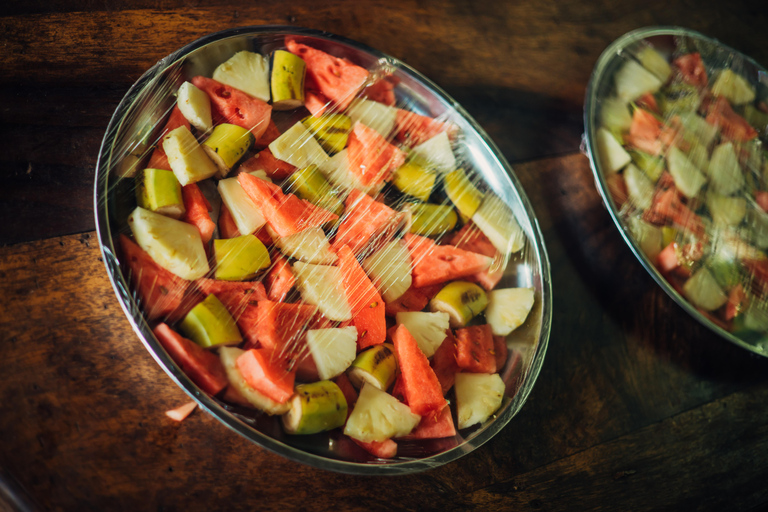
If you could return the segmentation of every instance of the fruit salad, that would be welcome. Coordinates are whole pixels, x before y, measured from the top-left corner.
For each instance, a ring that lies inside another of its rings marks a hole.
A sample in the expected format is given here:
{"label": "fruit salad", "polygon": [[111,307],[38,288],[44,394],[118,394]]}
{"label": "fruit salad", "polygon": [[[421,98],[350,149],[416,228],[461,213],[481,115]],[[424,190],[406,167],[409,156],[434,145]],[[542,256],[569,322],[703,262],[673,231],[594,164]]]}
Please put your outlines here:
{"label": "fruit salad", "polygon": [[292,437],[335,431],[379,459],[396,457],[400,439],[445,439],[491,420],[510,391],[498,373],[522,362],[507,345],[507,336],[524,323],[538,297],[533,288],[509,287],[504,280],[506,265],[526,247],[527,239],[509,206],[489,188],[462,149],[462,133],[456,123],[419,114],[398,98],[398,80],[379,69],[370,70],[289,37],[269,55],[243,50],[222,63],[208,76],[193,76],[182,83],[156,143],[127,169],[126,178],[134,181],[136,205],[126,218],[128,230],[119,236],[120,259],[136,299],[162,347],[201,391],[236,409],[249,408],[280,419],[283,431]]}
{"label": "fruit salad", "polygon": [[760,84],[754,66],[738,55],[704,39],[680,38],[671,53],[643,41],[627,49],[612,78],[611,93],[600,100],[593,156],[625,229],[673,289],[709,321],[742,339],[760,339],[768,329],[768,258],[765,251],[768,247],[768,154],[764,145],[768,138],[768,106],[765,86]]}

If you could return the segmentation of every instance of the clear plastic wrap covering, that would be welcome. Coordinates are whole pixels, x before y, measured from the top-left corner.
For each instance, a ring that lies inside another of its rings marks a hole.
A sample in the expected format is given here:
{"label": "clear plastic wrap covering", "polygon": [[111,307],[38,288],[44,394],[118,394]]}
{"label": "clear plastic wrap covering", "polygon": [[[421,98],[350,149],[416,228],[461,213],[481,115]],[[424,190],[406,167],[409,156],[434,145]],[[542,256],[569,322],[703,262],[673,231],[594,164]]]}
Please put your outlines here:
{"label": "clear plastic wrap covering", "polygon": [[[533,211],[507,162],[479,126],[437,86],[403,63],[354,42],[324,33],[287,27],[248,27],[206,36],[162,60],[139,80],[119,105],[103,141],[97,171],[95,195],[98,230],[108,272],[124,310],[143,343],[169,375],[205,409],[236,432],[281,455],[322,468],[351,473],[390,474],[424,470],[458,458],[490,439],[521,409],[536,379],[546,350],[551,324],[551,290],[547,257]],[[478,377],[456,380],[458,371]]]}
{"label": "clear plastic wrap covering", "polygon": [[768,355],[768,236],[768,151],[768,76],[764,68],[745,55],[703,35],[682,28],[656,27],[630,32],[610,45],[598,60],[587,93],[585,108],[585,149],[590,159],[597,186],[621,233],[643,265],[670,296],[699,321],[732,342],[761,355]]}

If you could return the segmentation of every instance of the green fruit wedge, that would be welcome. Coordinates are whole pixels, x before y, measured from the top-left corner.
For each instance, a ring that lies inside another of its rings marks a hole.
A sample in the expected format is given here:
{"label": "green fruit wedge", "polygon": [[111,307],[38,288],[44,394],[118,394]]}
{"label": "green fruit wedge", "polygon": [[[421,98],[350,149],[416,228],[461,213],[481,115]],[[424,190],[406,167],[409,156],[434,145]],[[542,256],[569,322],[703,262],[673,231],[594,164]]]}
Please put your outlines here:
{"label": "green fruit wedge", "polygon": [[286,179],[290,186],[290,191],[299,197],[336,214],[340,217],[344,211],[344,204],[325,177],[318,169],[316,165],[310,165],[310,166],[297,170]]}
{"label": "green fruit wedge", "polygon": [[456,328],[465,326],[477,315],[483,312],[488,304],[488,297],[485,291],[478,285],[467,281],[453,281],[441,289],[429,303],[430,310],[434,312],[443,312],[448,313],[451,328]]}
{"label": "green fruit wedge", "polygon": [[199,345],[205,348],[219,345],[234,344],[242,342],[242,337],[234,320],[227,309],[215,295],[211,294],[190,311],[181,322],[179,327],[186,337],[194,341]]}
{"label": "green fruit wedge", "polygon": [[289,110],[303,106],[304,102],[304,86],[306,66],[304,60],[288,51],[276,50],[272,57],[272,70],[270,83],[272,100],[272,105],[275,110]]}
{"label": "green fruit wedge", "polygon": [[254,142],[254,135],[248,130],[236,125],[224,123],[216,126],[211,134],[202,145],[203,148],[209,157],[216,165],[218,169],[218,176],[223,179],[245,154]]}
{"label": "green fruit wedge", "polygon": [[136,196],[138,206],[157,213],[176,219],[180,218],[185,212],[181,191],[181,186],[172,171],[149,168],[142,171],[136,176]]}
{"label": "green fruit wedge", "polygon": [[391,386],[395,379],[396,373],[398,367],[393,345],[385,343],[370,348],[360,353],[354,361],[347,372],[350,382],[358,389],[362,388],[363,384],[368,383],[381,390],[386,390]]}
{"label": "green fruit wedge", "polygon": [[436,236],[452,230],[457,225],[458,217],[454,208],[448,205],[425,203],[412,203],[404,207],[411,211],[412,217],[410,232],[423,236]]}
{"label": "green fruit wedge", "polygon": [[214,252],[217,264],[214,277],[219,280],[242,281],[253,278],[262,269],[269,267],[271,263],[268,250],[260,240],[254,235],[249,234],[229,239],[214,239]]}
{"label": "green fruit wedge", "polygon": [[396,188],[402,192],[425,202],[428,200],[432,192],[436,178],[436,173],[421,166],[414,163],[410,162],[403,165],[396,170],[393,176],[392,182]]}
{"label": "green fruit wedge", "polygon": [[446,193],[460,213],[467,218],[471,218],[479,208],[483,199],[483,195],[471,182],[463,169],[457,169],[444,176],[444,187]]}
{"label": "green fruit wedge", "polygon": [[303,119],[302,123],[309,129],[320,144],[329,154],[334,154],[342,150],[346,147],[348,139],[352,126],[352,121],[349,116],[342,114],[327,114],[319,117],[309,116]]}
{"label": "green fruit wedge", "polygon": [[282,421],[285,431],[289,434],[305,435],[318,433],[343,426],[347,418],[347,402],[340,388],[330,379],[306,384],[300,384],[295,387],[295,392],[289,403],[290,407],[289,411],[282,416]]}

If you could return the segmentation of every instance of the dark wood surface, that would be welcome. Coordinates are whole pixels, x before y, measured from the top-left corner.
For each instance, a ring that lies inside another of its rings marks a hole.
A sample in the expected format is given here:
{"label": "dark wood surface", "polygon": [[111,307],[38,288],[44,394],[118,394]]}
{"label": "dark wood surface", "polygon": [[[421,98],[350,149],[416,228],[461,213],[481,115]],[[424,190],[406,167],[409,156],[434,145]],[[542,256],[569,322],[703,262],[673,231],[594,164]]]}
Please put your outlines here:
{"label": "dark wood surface", "polygon": [[[49,510],[756,510],[768,508],[768,361],[731,345],[700,326],[659,289],[624,244],[600,201],[586,158],[579,151],[584,93],[595,60],[611,41],[631,29],[651,25],[680,25],[702,31],[768,64],[768,10],[763,2],[624,1],[472,2],[317,2],[139,1],[12,0],[0,8],[0,170],[0,511],[31,504]],[[205,34],[230,27],[257,24],[289,24],[331,31],[384,51],[419,69],[465,106],[493,138],[511,163],[535,208],[551,260],[555,307],[550,345],[539,380],[522,412],[488,444],[455,462],[414,476],[381,478],[340,475],[291,462],[242,439],[200,410],[178,425],[162,413],[188,400],[136,338],[111,289],[93,232],[92,191],[96,157],[104,130],[120,98],[143,71],[173,50]]]}

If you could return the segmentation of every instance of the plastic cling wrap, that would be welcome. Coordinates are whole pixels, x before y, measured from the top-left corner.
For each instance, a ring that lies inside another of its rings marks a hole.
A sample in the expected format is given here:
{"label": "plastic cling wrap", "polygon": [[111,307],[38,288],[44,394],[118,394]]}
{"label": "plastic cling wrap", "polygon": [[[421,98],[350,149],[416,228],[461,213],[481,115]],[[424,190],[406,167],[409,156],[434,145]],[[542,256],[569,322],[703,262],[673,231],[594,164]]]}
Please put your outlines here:
{"label": "plastic cling wrap", "polygon": [[597,63],[587,95],[585,118],[587,148],[598,187],[616,222],[633,251],[661,286],[691,315],[732,342],[761,355],[768,355],[768,256],[768,183],[765,178],[768,171],[768,79],[765,69],[746,56],[700,34],[683,29],[663,27],[637,30],[620,38],[605,51]]}
{"label": "plastic cling wrap", "polygon": [[106,264],[121,303],[142,341],[171,377],[213,415],[240,434],[280,454],[315,466],[352,473],[401,473],[422,470],[453,460],[480,445],[501,429],[522,406],[538,374],[548,341],[551,307],[548,261],[532,210],[503,157],[466,113],[428,80],[396,60],[335,36],[285,27],[235,29],[201,39],[158,63],[130,90],[114,115],[101,149],[95,191],[98,229]]}

